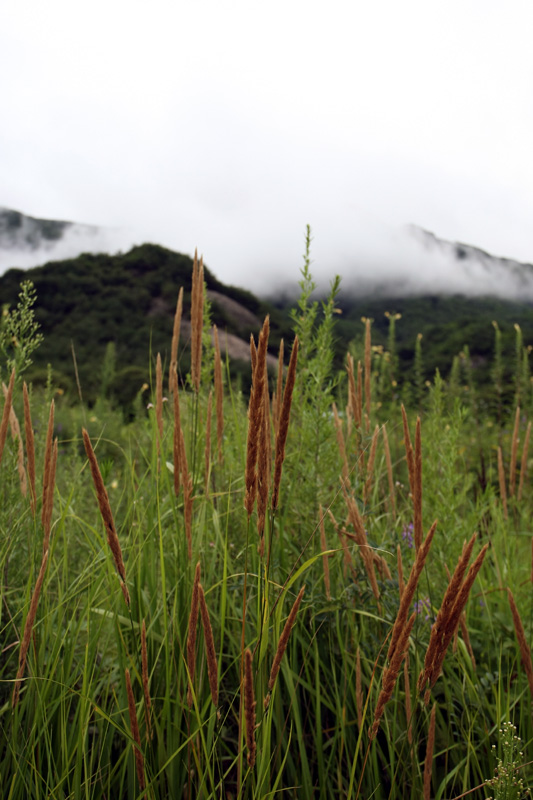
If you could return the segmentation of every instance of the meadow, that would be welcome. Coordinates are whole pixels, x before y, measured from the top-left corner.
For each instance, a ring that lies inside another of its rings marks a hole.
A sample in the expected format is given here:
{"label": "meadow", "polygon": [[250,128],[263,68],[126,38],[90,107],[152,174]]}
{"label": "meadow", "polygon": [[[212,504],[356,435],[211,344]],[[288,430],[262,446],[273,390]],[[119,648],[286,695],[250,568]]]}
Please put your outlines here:
{"label": "meadow", "polygon": [[[146,350],[152,380],[140,389],[128,422],[104,393],[92,404],[56,392],[52,372],[45,390],[24,385],[24,373],[39,342],[27,286],[11,319],[3,319],[4,399],[0,433],[0,777],[2,796],[11,800],[55,798],[252,798],[471,799],[525,797],[533,775],[532,559],[530,434],[533,402],[528,353],[517,326],[515,351],[502,352],[500,328],[495,324],[491,389],[479,393],[467,349],[450,360],[449,374],[422,381],[422,342],[416,344],[413,383],[402,381],[395,351],[395,314],[390,314],[388,347],[372,347],[372,320],[362,320],[362,346],[350,348],[342,372],[334,367],[337,280],[324,304],[315,303],[307,254],[293,319],[294,338],[280,347],[278,371],[267,370],[269,319],[250,349],[251,393],[245,397],[230,381],[222,334],[211,326],[200,261],[194,264],[190,311],[179,295],[169,362]],[[180,319],[190,314],[191,341],[179,341]],[[179,368],[185,349],[190,372]]]}

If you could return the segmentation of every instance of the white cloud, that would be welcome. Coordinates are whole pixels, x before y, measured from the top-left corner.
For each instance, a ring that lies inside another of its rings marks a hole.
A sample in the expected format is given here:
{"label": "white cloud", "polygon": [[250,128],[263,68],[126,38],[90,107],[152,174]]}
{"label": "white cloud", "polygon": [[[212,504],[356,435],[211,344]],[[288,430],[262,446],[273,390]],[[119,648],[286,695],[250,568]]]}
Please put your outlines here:
{"label": "white cloud", "polygon": [[148,238],[190,254],[197,245],[220,279],[255,286],[266,274],[268,282],[299,270],[305,223],[313,224],[315,267],[319,273],[352,270],[354,264],[381,262],[395,249],[387,244],[390,231],[412,221],[445,237],[471,242],[499,254],[533,261],[530,219],[533,215],[532,106],[533,53],[529,44],[533,7],[523,0],[510,0],[504,8],[495,0],[449,0],[448,4],[414,0],[369,3],[335,0],[329,3],[276,0],[262,6],[239,0],[227,3],[204,0],[177,3],[169,1],[74,4],[61,0],[21,0],[5,7],[0,16],[0,67],[3,77],[0,165],[3,180],[0,203],[34,215],[132,229],[132,238]]}

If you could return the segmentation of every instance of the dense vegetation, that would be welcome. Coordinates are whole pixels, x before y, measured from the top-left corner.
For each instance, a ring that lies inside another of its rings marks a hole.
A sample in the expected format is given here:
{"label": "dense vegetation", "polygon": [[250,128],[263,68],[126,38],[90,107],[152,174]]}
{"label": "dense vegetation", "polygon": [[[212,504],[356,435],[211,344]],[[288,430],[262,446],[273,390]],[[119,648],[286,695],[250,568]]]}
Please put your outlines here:
{"label": "dense vegetation", "polygon": [[[142,245],[122,255],[84,254],[75,259],[49,263],[31,270],[11,269],[0,277],[0,295],[3,305],[15,306],[21,280],[31,279],[37,292],[35,315],[45,339],[36,353],[30,379],[45,383],[48,363],[53,366],[56,385],[75,393],[76,387],[73,348],[84,396],[93,403],[99,391],[107,345],[113,343],[113,357],[116,362],[116,375],[110,391],[122,404],[128,403],[150,377],[146,347],[167,357],[178,291],[183,286],[185,309],[189,308],[192,262],[190,258],[155,245]],[[215,299],[211,304],[212,320],[220,329],[249,340],[250,333],[259,331],[262,317],[270,312],[273,332],[272,347],[278,346],[280,337],[290,332],[288,318],[243,289],[224,286],[206,268],[205,277],[209,289],[221,293],[244,306],[257,317],[257,326],[243,326],[239,319],[230,315]],[[188,349],[184,348],[182,358],[184,371],[188,368]]]}
{"label": "dense vegetation", "polygon": [[[55,384],[71,394],[76,392],[73,349],[85,400],[92,404],[102,389],[102,365],[115,361],[113,384],[106,384],[106,392],[122,405],[127,407],[150,375],[147,347],[167,360],[176,300],[180,286],[184,289],[186,310],[190,300],[192,259],[155,245],[144,245],[119,256],[85,254],[71,260],[54,262],[29,270],[12,269],[0,277],[0,298],[3,306],[15,307],[21,280],[29,278],[38,291],[35,313],[45,340],[35,355],[29,377],[34,384],[45,383],[48,363],[53,366]],[[525,343],[533,343],[533,315],[531,305],[487,298],[452,296],[388,298],[384,286],[382,298],[361,297],[341,285],[336,302],[338,311],[333,342],[335,368],[342,370],[347,347],[360,354],[363,346],[362,316],[373,319],[373,345],[390,351],[390,315],[402,314],[395,327],[396,380],[400,385],[433,378],[436,368],[447,379],[455,356],[470,363],[479,390],[490,390],[494,336],[493,321],[498,321],[501,331],[503,352],[514,353],[515,324],[520,325]],[[248,318],[244,322],[218,299],[211,300],[211,319],[221,330],[248,341],[250,333],[257,335],[265,314],[271,315],[270,351],[275,354],[281,337],[289,338],[291,327],[289,313],[297,297],[262,301],[246,290],[223,285],[207,268],[204,274],[208,290],[233,300],[255,315],[255,323]],[[232,362],[232,377],[239,375],[246,389],[249,382],[249,371],[245,365]],[[415,351],[417,344],[422,354],[419,374],[415,375]],[[184,346],[181,356],[184,373],[188,368],[189,350]],[[511,360],[505,359],[505,379],[509,379],[514,368]],[[111,342],[112,349],[106,362],[106,350]]]}
{"label": "dense vegetation", "polygon": [[[358,297],[351,292],[340,290],[338,304],[341,313],[336,323],[336,339],[335,346],[337,362],[341,361],[349,344],[358,352],[362,351],[364,334],[361,319],[366,316],[372,320],[373,345],[390,350],[390,316],[397,316],[395,327],[395,357],[397,361],[397,379],[399,383],[415,381],[415,352],[418,341],[422,354],[422,378],[431,381],[437,368],[444,377],[449,376],[455,356],[469,360],[479,391],[490,393],[492,361],[494,349],[494,321],[500,326],[502,349],[509,354],[514,353],[515,325],[520,325],[524,342],[533,343],[533,309],[530,303],[521,303],[499,299],[495,297],[435,296],[387,297]],[[513,377],[514,365],[512,359],[505,362],[505,376],[508,381]],[[280,309],[288,310],[293,303],[287,299],[276,304]]]}
{"label": "dense vegetation", "polygon": [[249,399],[232,386],[211,337],[211,321],[198,268],[190,285],[192,354],[185,362],[180,342],[175,373],[156,362],[150,386],[138,395],[129,424],[102,394],[90,409],[57,393],[53,381],[24,400],[22,383],[37,342],[31,311],[32,289],[23,288],[17,317],[3,319],[4,379],[13,371],[0,426],[0,773],[6,798],[376,798],[522,798],[533,774],[529,756],[533,745],[531,637],[533,633],[530,428],[531,408],[527,349],[517,328],[509,381],[500,331],[492,327],[491,390],[479,394],[467,356],[426,384],[422,377],[422,352],[415,353],[414,382],[399,388],[394,318],[389,317],[388,349],[372,347],[372,324],[366,319],[360,363],[356,346],[341,374],[335,367],[336,286],[322,307],[313,303],[308,253],[288,351],[291,365],[276,377],[266,375],[267,320],[253,350],[252,389]]}

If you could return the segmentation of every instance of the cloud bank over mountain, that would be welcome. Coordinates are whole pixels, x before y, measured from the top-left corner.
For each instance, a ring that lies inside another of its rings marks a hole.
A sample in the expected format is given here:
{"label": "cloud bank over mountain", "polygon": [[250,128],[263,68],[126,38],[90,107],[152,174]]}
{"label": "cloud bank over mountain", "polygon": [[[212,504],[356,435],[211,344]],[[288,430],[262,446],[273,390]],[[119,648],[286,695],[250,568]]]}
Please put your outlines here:
{"label": "cloud bank over mountain", "polygon": [[51,220],[32,217],[15,210],[0,206],[0,274],[12,267],[24,269],[40,265],[48,261],[54,261],[77,257],[81,252],[115,252],[121,249],[129,249],[134,243],[133,234],[125,230],[118,230],[60,220]]}
{"label": "cloud bank over mountain", "polygon": [[[472,245],[445,240],[415,225],[394,229],[374,224],[352,228],[353,241],[329,233],[329,241],[318,238],[312,245],[312,273],[321,290],[325,290],[334,274],[341,274],[343,290],[351,294],[401,296],[428,294],[461,294],[469,296],[493,295],[504,299],[533,301],[533,265],[508,258],[492,255]],[[4,207],[0,207],[0,273],[11,267],[27,268],[51,261],[73,258],[83,252],[114,252],[127,250],[146,239],[139,232],[64,221],[38,219]],[[225,253],[225,261],[233,260],[232,274],[220,274],[216,263],[206,262],[219,279],[245,287],[265,296],[297,292],[298,270],[302,263],[292,263],[289,269],[279,241],[264,243],[257,254],[239,253],[238,241],[234,244],[233,259],[230,252]],[[167,241],[153,241],[167,247]]]}
{"label": "cloud bank over mountain", "polygon": [[409,225],[381,239],[361,256],[354,259],[354,266],[343,274],[343,286],[346,291],[362,295],[408,296],[426,294],[439,295],[494,296],[510,300],[533,300],[533,265],[490,254],[472,245],[444,240],[434,234],[415,225]]}

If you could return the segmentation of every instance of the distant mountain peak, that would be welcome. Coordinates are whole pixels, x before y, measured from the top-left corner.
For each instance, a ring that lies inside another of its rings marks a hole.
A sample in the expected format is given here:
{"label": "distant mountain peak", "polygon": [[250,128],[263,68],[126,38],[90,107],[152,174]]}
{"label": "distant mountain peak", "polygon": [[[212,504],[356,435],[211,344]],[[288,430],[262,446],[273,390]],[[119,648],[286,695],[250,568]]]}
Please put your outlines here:
{"label": "distant mountain peak", "polygon": [[80,235],[96,235],[100,229],[96,226],[86,225],[60,220],[55,220],[31,217],[13,209],[0,206],[0,248],[5,250],[24,251],[34,251],[54,248],[68,231]]}
{"label": "distant mountain peak", "polygon": [[[440,295],[493,296],[505,299],[533,302],[533,264],[494,255],[474,245],[444,239],[419,226],[413,224],[398,232],[385,231],[383,237],[376,236],[362,248],[355,239],[342,277],[345,291],[365,296],[417,296],[427,294]],[[125,229],[116,229],[68,221],[33,217],[7,207],[0,206],[0,274],[11,267],[29,268],[53,261],[75,258],[82,253],[101,253],[112,254],[130,249],[135,244],[136,232]]]}
{"label": "distant mountain peak", "polygon": [[418,246],[419,253],[427,267],[426,281],[434,281],[435,293],[497,296],[508,299],[532,301],[533,297],[533,264],[491,254],[479,247],[462,242],[443,239],[432,232],[415,225],[407,226],[408,238]]}
{"label": "distant mountain peak", "polygon": [[131,232],[76,222],[33,217],[11,208],[0,206],[0,273],[11,267],[27,268],[40,265],[50,260],[59,260],[76,257],[84,252],[115,252],[120,249],[129,248],[133,245]]}
{"label": "distant mountain peak", "polygon": [[491,254],[476,246],[462,242],[443,239],[432,232],[411,223],[408,228],[412,236],[428,250],[439,252],[460,262],[474,262],[489,271],[495,268],[499,269],[504,268],[515,274],[518,278],[523,277],[525,283],[529,284],[533,277],[533,264],[519,261],[512,259]]}

